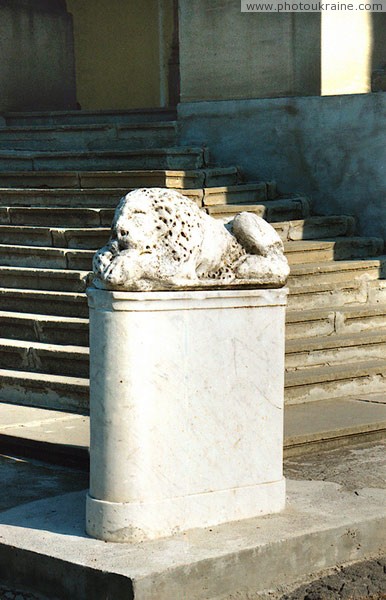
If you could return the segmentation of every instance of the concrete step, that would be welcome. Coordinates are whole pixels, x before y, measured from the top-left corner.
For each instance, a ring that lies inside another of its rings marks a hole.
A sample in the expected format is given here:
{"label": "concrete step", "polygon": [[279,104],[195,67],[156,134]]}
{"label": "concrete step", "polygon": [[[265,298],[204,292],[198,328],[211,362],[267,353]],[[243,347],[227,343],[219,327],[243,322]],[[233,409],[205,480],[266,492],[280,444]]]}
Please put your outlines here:
{"label": "concrete step", "polygon": [[88,319],[89,312],[85,293],[67,292],[17,288],[12,288],[0,287],[0,311],[30,314],[32,312],[41,315],[61,316],[74,318],[83,318]]}
{"label": "concrete step", "polygon": [[32,125],[0,127],[0,149],[17,150],[29,150],[45,152],[49,150],[56,152],[60,150],[109,150],[114,151],[119,150],[160,148],[177,145],[177,127],[175,122],[171,121],[163,122],[139,123],[133,124],[112,124],[55,125]]}
{"label": "concrete step", "polygon": [[369,256],[376,256],[382,253],[384,248],[384,242],[382,238],[370,237],[344,237],[328,240],[294,241],[284,242],[285,252],[290,265],[321,262],[354,258],[365,258]]}
{"label": "concrete step", "polygon": [[288,310],[304,310],[324,308],[329,308],[332,306],[343,306],[355,304],[365,304],[369,298],[367,281],[331,281],[333,282],[314,283],[302,286],[290,287],[290,291],[287,304]]}
{"label": "concrete step", "polygon": [[368,360],[383,360],[386,356],[386,329],[378,331],[371,331],[301,339],[290,340],[286,340],[286,358],[285,363],[287,372],[320,366],[327,366],[352,362],[354,363],[364,357]]}
{"label": "concrete step", "polygon": [[256,204],[262,201],[276,199],[277,195],[276,184],[273,182],[258,182],[254,183],[246,183],[233,186],[226,186],[205,188],[203,198],[203,206],[207,207],[222,206],[225,204]]}
{"label": "concrete step", "polygon": [[88,379],[66,376],[61,376],[49,374],[18,371],[4,369],[0,369],[0,401],[15,404],[20,404],[26,406],[33,406],[82,414],[87,414],[89,405],[89,384]]}
{"label": "concrete step", "polygon": [[10,226],[4,225],[0,225],[0,239],[3,244],[12,244],[22,246],[40,246],[61,248],[84,249],[98,249],[104,245],[110,237],[111,231],[111,227],[85,228],[68,228],[21,226],[16,225]]}
{"label": "concrete step", "polygon": [[0,244],[0,266],[19,267],[26,267],[38,269],[68,269],[73,270],[80,269],[90,271],[92,270],[92,260],[95,253],[93,250],[86,250],[82,249],[72,250],[58,248],[34,246],[21,246]]}
{"label": "concrete step", "polygon": [[[36,189],[32,188],[28,189],[18,188],[0,188],[0,206],[7,207],[38,207],[95,208],[114,208],[118,205],[119,200],[133,189],[121,188],[105,188],[83,189],[68,188],[48,189]],[[202,206],[203,191],[202,187],[197,189],[181,190],[183,194],[191,199],[200,207]]]}
{"label": "concrete step", "polygon": [[125,110],[83,110],[61,111],[8,112],[3,115],[8,126],[66,125],[77,125],[117,123],[145,123],[161,121],[174,121],[177,115],[175,109],[163,108],[154,108],[144,109]]}
{"label": "concrete step", "polygon": [[291,269],[291,273],[288,281],[290,290],[297,290],[299,287],[304,288],[304,286],[317,285],[324,283],[336,283],[371,280],[383,278],[386,266],[386,256],[379,256],[379,257],[360,260],[351,260],[331,261],[293,265]]}
{"label": "concrete step", "polygon": [[[61,316],[63,317],[26,313],[22,313],[7,311],[0,311],[0,326],[1,336],[9,340],[22,340],[32,342],[38,342],[42,344],[69,345],[88,347],[89,341],[89,332],[88,319]],[[35,308],[32,304],[31,308]]]}
{"label": "concrete step", "polygon": [[290,241],[305,240],[333,238],[341,236],[352,236],[355,231],[355,220],[352,216],[334,216],[316,217],[310,216],[303,220],[289,221],[274,223],[273,226],[283,241]]}
{"label": "concrete step", "polygon": [[46,152],[10,151],[0,150],[0,171],[22,171],[26,170],[35,171],[60,171],[84,169],[98,171],[102,170],[133,169],[161,169],[184,170],[204,168],[208,163],[209,158],[206,150],[201,148],[170,147],[170,148],[155,148],[147,150],[113,151],[72,151]]}
{"label": "concrete step", "polygon": [[329,449],[340,448],[354,444],[384,440],[386,429],[386,395],[381,399],[380,395],[367,394],[360,397],[352,397],[319,401],[305,404],[289,405],[285,407],[284,424],[284,454],[286,458]]}
{"label": "concrete step", "polygon": [[379,304],[386,305],[386,279],[384,273],[381,280],[375,281],[370,281],[368,284],[368,294],[369,302]]}
{"label": "concrete step", "polygon": [[232,219],[235,215],[243,211],[251,212],[265,219],[270,222],[280,222],[284,220],[301,219],[309,215],[310,208],[307,198],[298,198],[269,200],[256,204],[231,204],[217,205],[206,207],[207,213],[217,219],[221,219],[225,222]]}
{"label": "concrete step", "polygon": [[287,404],[295,404],[335,398],[340,398],[362,394],[386,392],[386,361],[382,360],[357,360],[352,363],[340,365],[314,367],[285,373],[285,400]]}
{"label": "concrete step", "polygon": [[27,372],[51,374],[55,375],[87,378],[89,375],[89,353],[88,348],[71,345],[58,345],[20,340],[11,340],[4,338],[0,338],[0,365],[2,369],[22,371]]}
{"label": "concrete step", "polygon": [[[53,171],[26,171],[0,172],[0,188],[47,189],[51,188],[56,190],[60,188],[83,189],[121,188],[128,190],[143,187],[163,187],[173,189],[198,189],[203,187],[236,185],[240,180],[239,170],[235,167],[227,168],[211,168],[191,170],[150,169],[142,170],[109,170]],[[34,194],[32,190],[28,193]]]}
{"label": "concrete step", "polygon": [[386,329],[386,304],[366,304],[362,305],[347,306],[330,306],[325,308],[306,310],[288,310],[286,316],[286,339],[289,340],[312,338],[322,336],[331,336],[335,334],[347,334]]}
{"label": "concrete step", "polygon": [[0,266],[0,279],[2,288],[6,288],[55,291],[72,292],[84,292],[87,286],[90,275],[88,271],[81,271],[77,270],[38,268]]}
{"label": "concrete step", "polygon": [[8,207],[0,207],[0,225],[6,225],[71,227],[110,227],[114,214],[115,208],[97,208],[43,207]]}

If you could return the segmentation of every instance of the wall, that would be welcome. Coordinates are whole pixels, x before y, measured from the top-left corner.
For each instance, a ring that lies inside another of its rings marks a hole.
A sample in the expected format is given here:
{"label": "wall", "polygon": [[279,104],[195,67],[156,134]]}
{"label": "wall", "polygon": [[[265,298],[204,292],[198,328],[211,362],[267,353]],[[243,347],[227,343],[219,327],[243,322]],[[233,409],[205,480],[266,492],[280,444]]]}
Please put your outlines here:
{"label": "wall", "polygon": [[241,13],[239,0],[180,0],[180,54],[181,76],[181,101],[248,98],[279,96],[320,94],[320,39],[321,33],[320,14],[279,14]]}
{"label": "wall", "polygon": [[[160,53],[167,55],[172,40],[160,40],[160,33],[171,38],[172,1],[162,0],[163,23],[159,24],[159,0],[67,0],[68,11],[72,13],[74,22],[77,92],[77,98],[82,109],[117,109],[161,106],[161,91],[165,86],[160,79]],[[168,60],[161,57],[163,63]]]}
{"label": "wall", "polygon": [[213,162],[222,166],[239,165],[251,180],[276,180],[281,191],[307,193],[313,198],[314,209],[320,214],[352,214],[358,217],[361,232],[386,237],[386,93],[359,95],[271,99],[236,101],[186,103],[179,106],[182,142],[186,144],[208,144]]}
{"label": "wall", "polygon": [[0,111],[15,110],[48,110],[72,108],[75,106],[75,89],[72,34],[72,21],[66,10],[64,1],[58,0],[0,0]]}

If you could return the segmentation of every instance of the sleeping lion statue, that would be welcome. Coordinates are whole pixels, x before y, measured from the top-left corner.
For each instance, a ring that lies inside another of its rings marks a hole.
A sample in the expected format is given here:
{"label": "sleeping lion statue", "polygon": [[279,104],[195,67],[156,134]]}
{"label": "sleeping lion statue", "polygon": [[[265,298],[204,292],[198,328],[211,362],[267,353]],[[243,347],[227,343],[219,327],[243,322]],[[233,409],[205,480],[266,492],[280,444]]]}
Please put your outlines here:
{"label": "sleeping lion statue", "polygon": [[132,191],[122,198],[115,212],[110,241],[93,256],[94,286],[105,289],[145,291],[205,287],[217,288],[229,285],[254,285],[260,287],[283,287],[289,274],[288,263],[283,252],[283,243],[273,228],[264,220],[252,213],[242,212],[227,223],[214,219],[198,207],[193,201],[176,191],[160,188],[146,188]]}

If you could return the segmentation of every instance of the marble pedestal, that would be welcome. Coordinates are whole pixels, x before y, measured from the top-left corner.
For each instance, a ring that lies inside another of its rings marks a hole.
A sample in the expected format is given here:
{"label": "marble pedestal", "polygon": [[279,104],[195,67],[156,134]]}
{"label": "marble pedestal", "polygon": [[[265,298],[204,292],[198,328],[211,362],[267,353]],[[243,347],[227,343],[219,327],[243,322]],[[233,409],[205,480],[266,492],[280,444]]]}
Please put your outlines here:
{"label": "marble pedestal", "polygon": [[90,488],[87,500],[87,531],[91,536],[110,541],[131,542],[171,535],[176,531],[208,526],[281,511],[285,503],[285,483],[282,472],[284,360],[284,324],[287,289],[159,292],[117,292],[89,289],[91,373],[91,406]]}

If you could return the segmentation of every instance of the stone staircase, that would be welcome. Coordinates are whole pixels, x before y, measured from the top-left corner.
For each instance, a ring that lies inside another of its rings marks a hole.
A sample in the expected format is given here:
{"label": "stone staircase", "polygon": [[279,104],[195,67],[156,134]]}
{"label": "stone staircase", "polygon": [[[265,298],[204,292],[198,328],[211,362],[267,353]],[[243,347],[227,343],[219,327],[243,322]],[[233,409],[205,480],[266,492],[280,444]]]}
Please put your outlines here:
{"label": "stone staircase", "polygon": [[[7,115],[0,133],[0,401],[84,414],[88,411],[88,311],[85,293],[93,253],[107,241],[114,209],[120,198],[133,188],[157,186],[179,189],[215,218],[228,218],[242,210],[252,211],[270,221],[283,240],[291,267],[286,339],[286,402],[289,408],[316,401],[322,412],[326,403],[374,396],[376,403],[386,390],[386,256],[382,256],[384,240],[355,236],[355,223],[351,216],[313,216],[308,199],[300,195],[281,196],[272,182],[243,183],[238,168],[213,168],[206,149],[178,146],[178,130],[173,111],[129,111],[16,114]],[[385,422],[378,419],[364,429],[353,427],[350,434],[364,433],[377,435],[385,429]]]}

